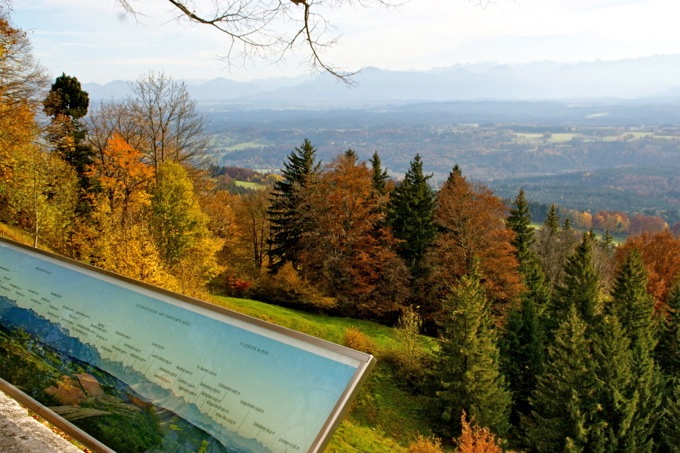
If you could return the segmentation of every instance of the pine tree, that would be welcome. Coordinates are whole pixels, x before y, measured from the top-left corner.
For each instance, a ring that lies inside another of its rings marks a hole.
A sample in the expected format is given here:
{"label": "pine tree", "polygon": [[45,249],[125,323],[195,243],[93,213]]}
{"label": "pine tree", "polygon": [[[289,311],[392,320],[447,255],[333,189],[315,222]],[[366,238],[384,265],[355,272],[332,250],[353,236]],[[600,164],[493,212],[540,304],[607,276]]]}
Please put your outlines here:
{"label": "pine tree", "polygon": [[397,252],[404,260],[413,276],[420,277],[425,273],[422,263],[425,253],[434,241],[436,230],[433,220],[435,205],[435,194],[428,182],[432,175],[425,176],[423,172],[423,164],[419,155],[416,155],[411,164],[403,180],[392,192],[387,207],[387,222],[391,227],[395,238],[401,241],[397,246]]}
{"label": "pine tree", "polygon": [[297,264],[300,240],[307,227],[300,221],[302,205],[301,192],[320,172],[320,163],[316,162],[316,149],[309,140],[305,139],[300,147],[296,147],[288,157],[288,161],[284,162],[283,179],[276,182],[271,193],[271,203],[268,212],[271,224],[271,240],[269,253],[272,264],[271,269],[273,273],[286,263]]}
{"label": "pine tree", "polygon": [[88,192],[95,190],[95,182],[87,174],[89,167],[93,162],[94,154],[92,147],[87,144],[85,140],[87,132],[80,120],[87,114],[89,103],[89,94],[83,90],[77,78],[63,74],[54,81],[48,95],[43,103],[45,113],[51,117],[51,123],[48,129],[48,136],[58,155],[72,166],[76,170],[82,191],[78,208],[80,212],[85,213],[90,212],[91,208],[89,201]]}
{"label": "pine tree", "polygon": [[597,378],[595,374],[596,364],[592,351],[592,342],[586,335],[587,325],[578,314],[576,306],[571,305],[556,332],[553,344],[548,349],[548,357],[544,373],[539,377],[536,390],[530,399],[532,410],[532,418],[525,420],[529,444],[538,452],[554,452],[561,451],[580,452],[597,451],[598,439],[602,438],[603,424],[597,422],[599,405],[596,399],[598,387]]}
{"label": "pine tree", "polygon": [[480,280],[480,275],[475,271],[463,278],[447,299],[448,318],[445,322],[443,340],[439,355],[438,368],[435,373],[438,384],[437,399],[439,414],[444,425],[443,433],[448,436],[458,436],[461,430],[460,415],[465,410],[479,425],[490,428],[495,434],[503,436],[508,428],[508,416],[510,396],[505,387],[505,381],[499,370],[499,355],[496,343],[496,335],[491,321],[489,303]]}

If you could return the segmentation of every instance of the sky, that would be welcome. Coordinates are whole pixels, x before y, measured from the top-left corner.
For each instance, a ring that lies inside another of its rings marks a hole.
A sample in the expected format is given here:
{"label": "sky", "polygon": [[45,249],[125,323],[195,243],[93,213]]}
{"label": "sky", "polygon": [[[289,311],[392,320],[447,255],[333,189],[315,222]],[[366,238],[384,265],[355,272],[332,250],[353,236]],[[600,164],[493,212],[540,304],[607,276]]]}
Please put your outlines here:
{"label": "sky", "polygon": [[[394,8],[362,7],[360,1],[340,2],[336,0],[328,3],[344,3],[342,7],[316,9],[337,31],[338,41],[323,54],[324,61],[342,69],[353,71],[369,66],[392,70],[421,70],[484,62],[515,64],[543,61],[571,62],[635,58],[663,54],[680,54],[680,27],[676,24],[680,13],[680,3],[676,0],[497,0],[491,2],[472,0],[409,0]],[[226,59],[228,43],[223,35],[214,29],[177,20],[177,13],[166,0],[129,0],[141,13],[136,18],[126,13],[116,0],[14,0],[12,18],[15,26],[29,32],[35,56],[54,78],[63,72],[84,82],[107,83],[114,80],[133,80],[151,71],[162,71],[174,79],[207,80],[222,77],[240,81],[276,77],[312,76],[305,47],[297,48],[282,61]],[[293,24],[281,22],[280,27],[290,30]]]}

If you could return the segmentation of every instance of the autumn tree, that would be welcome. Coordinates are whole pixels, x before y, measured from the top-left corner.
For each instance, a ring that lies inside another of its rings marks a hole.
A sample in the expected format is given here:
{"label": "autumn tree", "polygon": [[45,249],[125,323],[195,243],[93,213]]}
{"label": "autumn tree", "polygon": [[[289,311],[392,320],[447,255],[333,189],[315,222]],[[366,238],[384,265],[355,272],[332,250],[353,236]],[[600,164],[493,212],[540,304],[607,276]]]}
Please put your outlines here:
{"label": "autumn tree", "polygon": [[34,248],[45,243],[65,254],[69,243],[69,234],[75,223],[78,190],[76,172],[58,157],[42,150],[36,145],[26,145],[14,156],[11,175],[0,186],[0,199],[5,199],[7,220],[20,226],[32,234]]}
{"label": "autumn tree", "polygon": [[496,316],[505,316],[512,302],[521,291],[522,285],[518,272],[518,264],[512,244],[514,233],[506,224],[507,208],[486,186],[469,182],[462,175],[460,169],[456,166],[438,194],[437,206],[434,215],[434,221],[439,231],[427,260],[432,270],[432,280],[436,291],[441,291],[450,286],[454,286],[459,279],[471,272],[474,263],[479,262],[479,270],[492,303],[492,309]]}
{"label": "autumn tree", "polygon": [[124,140],[132,147],[141,151],[145,141],[129,111],[128,106],[125,102],[108,101],[99,103],[90,110],[88,115],[84,119],[85,125],[88,132],[86,139],[93,152],[93,160],[97,161],[101,161],[105,160],[105,152],[111,139],[115,136],[119,136]]}
{"label": "autumn tree", "polygon": [[660,233],[668,229],[669,225],[660,217],[656,216],[647,216],[638,213],[630,219],[630,224],[629,235],[636,236],[645,233],[653,234],[656,233]]}
{"label": "autumn tree", "polygon": [[376,228],[385,218],[378,208],[379,201],[374,195],[371,171],[364,162],[359,162],[355,153],[350,150],[334,159],[321,174],[301,191],[302,210],[297,214],[306,227],[301,236],[299,262],[301,273],[328,294],[338,299],[340,310],[346,314],[388,322],[395,322],[407,293],[406,289],[407,271],[402,262],[392,250],[394,241],[386,228]]}
{"label": "autumn tree", "polygon": [[9,17],[0,9],[0,183],[11,177],[15,157],[26,152],[26,148],[33,142],[39,132],[35,120],[35,116],[39,102],[48,80],[44,70],[35,60],[32,54],[31,44],[26,33],[12,26]]}
{"label": "autumn tree", "polygon": [[132,94],[125,104],[125,116],[122,120],[132,122],[124,129],[131,129],[137,138],[124,137],[146,155],[146,160],[157,170],[163,162],[170,161],[179,163],[189,170],[204,168],[208,141],[204,131],[206,119],[196,111],[196,102],[191,99],[185,83],[174,81],[164,74],[152,72],[139,78],[130,85]]}
{"label": "autumn tree", "polygon": [[154,169],[142,161],[143,155],[140,151],[134,148],[118,134],[114,134],[109,140],[106,147],[102,150],[100,159],[89,165],[87,176],[97,181],[101,187],[102,194],[108,204],[108,211],[122,229],[134,223],[150,202],[149,188],[154,176]]}
{"label": "autumn tree", "polygon": [[271,225],[271,234],[270,247],[268,251],[271,261],[271,268],[274,272],[288,262],[296,266],[300,252],[300,240],[309,227],[302,222],[302,204],[301,193],[320,172],[320,164],[316,159],[316,149],[309,140],[305,139],[300,147],[296,147],[289,155],[282,171],[283,178],[275,183],[271,195],[270,206],[268,212]]}
{"label": "autumn tree", "polygon": [[435,204],[435,194],[428,182],[432,175],[426,176],[423,172],[423,164],[420,156],[416,154],[403,180],[394,189],[391,193],[387,209],[387,223],[392,229],[394,235],[400,242],[396,245],[396,250],[406,263],[414,277],[422,277],[425,272],[422,262],[427,250],[432,244],[435,237],[436,229],[433,219]]}
{"label": "autumn tree", "polygon": [[462,430],[461,434],[455,441],[458,453],[503,453],[503,449],[500,444],[500,440],[487,428],[478,426],[475,422],[474,418],[467,420],[467,415],[464,410],[461,415],[461,424]]}
{"label": "autumn tree", "polygon": [[259,274],[261,270],[265,269],[269,263],[269,247],[271,236],[271,226],[268,213],[270,199],[267,190],[254,191],[239,196],[235,204],[235,215],[239,220],[236,226],[239,246],[246,254],[253,270],[253,275]]}
{"label": "autumn tree", "polygon": [[49,80],[45,70],[34,58],[30,41],[26,32],[12,26],[9,16],[6,11],[0,8],[0,94],[2,98],[2,103],[10,107],[27,105],[31,110],[37,108],[42,99]]}
{"label": "autumn tree", "polygon": [[436,408],[443,435],[457,437],[461,432],[460,415],[464,410],[481,425],[487,427],[497,435],[505,435],[509,426],[508,421],[510,396],[505,386],[505,380],[499,370],[499,355],[496,343],[497,336],[492,323],[489,301],[480,276],[473,267],[473,272],[462,277],[445,302],[446,317],[442,329],[442,342],[435,368]]}
{"label": "autumn tree", "polygon": [[209,279],[217,275],[220,269],[216,261],[216,255],[222,244],[208,231],[208,219],[201,209],[193,190],[193,185],[186,170],[178,162],[166,161],[161,164],[157,171],[155,183],[151,190],[151,231],[162,261],[178,280],[180,284],[180,291],[195,294],[200,292]]}
{"label": "autumn tree", "polygon": [[555,290],[562,280],[565,262],[579,242],[579,234],[573,229],[560,229],[560,219],[555,205],[552,205],[542,227],[536,234],[536,240],[534,244],[534,249],[539,260],[547,281],[549,287],[551,291]]}
{"label": "autumn tree", "polygon": [[132,146],[119,135],[113,134],[89,168],[87,176],[96,181],[101,189],[94,196],[92,202],[92,210],[86,222],[80,221],[71,242],[71,253],[78,259],[128,277],[173,290],[179,290],[177,282],[163,262],[150,229],[149,213],[151,205],[151,196],[150,192],[154,178],[154,169],[143,161],[143,154]]}
{"label": "autumn tree", "polygon": [[680,238],[675,238],[669,230],[656,233],[643,233],[638,236],[629,236],[625,243],[618,247],[615,256],[616,262],[621,263],[632,249],[638,249],[646,268],[648,279],[648,291],[654,298],[656,302],[656,308],[658,312],[664,312],[670,292],[680,277],[680,259]]}

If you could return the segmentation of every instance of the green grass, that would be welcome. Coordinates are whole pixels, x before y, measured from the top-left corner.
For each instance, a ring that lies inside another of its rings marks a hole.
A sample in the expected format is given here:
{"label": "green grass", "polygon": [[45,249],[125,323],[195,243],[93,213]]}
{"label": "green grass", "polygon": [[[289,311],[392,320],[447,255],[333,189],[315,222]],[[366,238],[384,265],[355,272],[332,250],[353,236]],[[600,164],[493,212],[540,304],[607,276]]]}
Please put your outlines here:
{"label": "green grass", "polygon": [[253,190],[262,190],[267,189],[267,186],[263,184],[252,182],[235,180],[234,182],[237,186],[242,187]]}
{"label": "green grass", "polygon": [[258,140],[254,140],[256,141],[251,141],[239,143],[229,146],[224,148],[225,151],[240,151],[245,149],[254,148],[260,148],[266,146],[271,143]]}
{"label": "green grass", "polygon": [[[384,354],[399,348],[400,344],[394,329],[375,323],[347,318],[326,316],[301,312],[252,300],[223,297],[214,297],[215,304],[235,311],[336,343],[342,344],[346,330],[350,328],[358,328],[376,344],[377,365],[369,374],[353,404],[351,413],[345,418],[332,438],[326,452],[404,452],[409,444],[420,434],[426,436],[430,434],[424,415],[426,401],[424,397],[412,394],[400,385],[392,367],[383,358]],[[424,350],[433,350],[436,346],[436,341],[428,337],[421,337],[421,345]]]}

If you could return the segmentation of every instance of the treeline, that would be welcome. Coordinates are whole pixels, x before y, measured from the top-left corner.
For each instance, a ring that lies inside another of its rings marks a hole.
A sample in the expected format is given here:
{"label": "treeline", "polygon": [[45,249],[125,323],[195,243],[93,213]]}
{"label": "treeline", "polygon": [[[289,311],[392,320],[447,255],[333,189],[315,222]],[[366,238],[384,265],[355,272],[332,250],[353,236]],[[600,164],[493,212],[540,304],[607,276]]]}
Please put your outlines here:
{"label": "treeline", "polygon": [[[434,433],[444,439],[476,433],[491,444],[534,451],[678,451],[680,335],[680,240],[667,229],[632,237],[616,248],[608,235],[580,234],[551,207],[541,230],[534,231],[525,195],[521,190],[510,209],[484,185],[469,180],[456,165],[440,187],[433,187],[420,155],[415,155],[401,181],[389,179],[377,152],[365,163],[350,149],[324,164],[317,159],[315,146],[307,139],[287,156],[279,177],[258,178],[268,189],[235,194],[228,180],[239,176],[208,165],[205,123],[183,85],[161,74],[147,74],[132,84],[128,100],[101,104],[89,112],[89,99],[74,76],[61,75],[50,85],[32,57],[26,34],[12,27],[5,16],[0,25],[0,220],[29,231],[35,246],[48,246],[59,253],[139,280],[195,296],[217,291],[322,313],[367,319],[395,326],[408,338],[424,333],[440,338],[440,348],[431,354],[414,347],[386,358],[409,390],[427,396],[431,403],[425,416]],[[488,430],[470,430],[467,417]]]}

